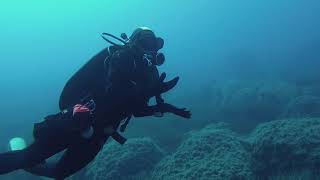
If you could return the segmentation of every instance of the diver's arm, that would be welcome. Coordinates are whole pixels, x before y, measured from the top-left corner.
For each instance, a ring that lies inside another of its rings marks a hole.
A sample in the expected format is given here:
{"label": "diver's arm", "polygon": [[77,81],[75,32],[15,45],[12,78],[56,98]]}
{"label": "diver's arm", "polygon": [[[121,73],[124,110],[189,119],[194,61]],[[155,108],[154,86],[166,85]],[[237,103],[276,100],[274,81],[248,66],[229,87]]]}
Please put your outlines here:
{"label": "diver's arm", "polygon": [[152,106],[143,106],[145,107],[139,110],[141,111],[137,111],[132,114],[136,117],[140,117],[151,116],[158,114],[156,113],[172,113],[178,116],[189,119],[190,117],[191,119],[191,112],[187,110],[185,109],[187,108],[178,108],[170,104],[166,103],[161,103],[163,104],[160,104]]}
{"label": "diver's arm", "polygon": [[145,106],[141,109],[138,110],[140,111],[136,111],[132,114],[136,117],[141,117],[152,116],[156,114],[156,113],[160,111],[157,110],[157,106],[156,105],[154,106]]}

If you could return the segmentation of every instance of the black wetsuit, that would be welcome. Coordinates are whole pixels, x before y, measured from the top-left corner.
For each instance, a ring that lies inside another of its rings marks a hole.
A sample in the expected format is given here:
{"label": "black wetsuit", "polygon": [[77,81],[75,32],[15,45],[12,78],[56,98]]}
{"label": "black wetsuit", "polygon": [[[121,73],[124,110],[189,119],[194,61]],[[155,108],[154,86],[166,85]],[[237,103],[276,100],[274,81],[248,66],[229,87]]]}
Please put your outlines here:
{"label": "black wetsuit", "polygon": [[[41,125],[47,126],[50,130],[49,132],[45,130],[40,133],[36,133],[35,141],[24,150],[14,151],[0,154],[0,174],[7,173],[19,169],[25,169],[30,172],[38,175],[50,177],[58,179],[63,179],[71,175],[87,165],[95,157],[111,134],[105,132],[106,127],[111,127],[115,130],[117,130],[122,120],[132,115],[137,117],[153,115],[155,112],[160,111],[158,106],[148,106],[148,102],[151,97],[157,95],[170,89],[177,83],[177,79],[167,88],[160,87],[158,71],[155,66],[146,67],[143,61],[129,50],[125,49],[123,50],[112,47],[109,49],[105,49],[96,55],[73,76],[67,83],[61,95],[59,104],[61,110],[67,109],[78,103],[82,103],[89,99],[94,100],[96,106],[94,112],[92,125],[94,132],[90,138],[85,138],[81,137],[79,131],[72,131],[73,124],[72,116],[70,110],[63,113],[47,117],[45,122]],[[45,160],[63,150],[66,150],[60,160],[54,164],[44,163]],[[177,115],[183,116],[184,110],[179,109],[172,106],[174,108],[161,110],[163,112],[173,112],[175,109]],[[39,127],[35,127],[34,132],[36,132]]]}

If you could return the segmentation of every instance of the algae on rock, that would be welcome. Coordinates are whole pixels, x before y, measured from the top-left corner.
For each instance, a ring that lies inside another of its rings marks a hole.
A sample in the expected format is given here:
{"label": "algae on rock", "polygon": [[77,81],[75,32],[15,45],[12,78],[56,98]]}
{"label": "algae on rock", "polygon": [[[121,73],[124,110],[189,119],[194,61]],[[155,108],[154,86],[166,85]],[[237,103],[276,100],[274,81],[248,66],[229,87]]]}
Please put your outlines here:
{"label": "algae on rock", "polygon": [[152,139],[148,138],[138,138],[134,139],[129,139],[123,146],[114,141],[106,144],[102,151],[98,155],[95,161],[87,168],[86,175],[88,179],[95,180],[103,180],[107,179],[112,180],[139,179],[149,173],[149,172],[158,161],[162,158],[163,154],[162,150],[154,143]]}
{"label": "algae on rock", "polygon": [[244,142],[228,129],[222,126],[211,125],[199,131],[195,131],[190,133],[188,138],[182,143],[175,153],[166,157],[154,168],[151,179],[157,180],[164,179],[168,180],[179,179],[195,179],[199,180],[212,179],[249,179],[252,177],[251,166],[251,157],[244,144]]}

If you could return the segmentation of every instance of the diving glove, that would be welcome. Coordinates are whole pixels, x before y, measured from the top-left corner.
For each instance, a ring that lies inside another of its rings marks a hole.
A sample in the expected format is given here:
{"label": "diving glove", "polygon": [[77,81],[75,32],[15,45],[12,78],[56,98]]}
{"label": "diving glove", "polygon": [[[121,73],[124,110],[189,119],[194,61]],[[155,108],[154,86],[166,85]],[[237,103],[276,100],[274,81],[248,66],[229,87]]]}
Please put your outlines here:
{"label": "diving glove", "polygon": [[161,113],[169,112],[181,117],[185,118],[190,119],[192,114],[191,113],[190,111],[186,110],[186,108],[178,108],[170,104],[166,103],[161,103],[163,104],[159,104],[158,107]]}
{"label": "diving glove", "polygon": [[151,97],[159,95],[165,93],[174,88],[177,84],[179,80],[179,77],[176,77],[169,81],[164,82],[165,77],[166,79],[166,74],[164,73],[162,73],[156,83],[158,83],[151,89],[150,89],[149,93],[149,97]]}
{"label": "diving glove", "polygon": [[175,77],[175,78],[169,81],[165,82],[164,81],[165,77],[166,79],[166,73],[162,73],[160,76],[159,81],[160,81],[159,94],[161,94],[167,92],[176,86],[179,80],[179,77]]}

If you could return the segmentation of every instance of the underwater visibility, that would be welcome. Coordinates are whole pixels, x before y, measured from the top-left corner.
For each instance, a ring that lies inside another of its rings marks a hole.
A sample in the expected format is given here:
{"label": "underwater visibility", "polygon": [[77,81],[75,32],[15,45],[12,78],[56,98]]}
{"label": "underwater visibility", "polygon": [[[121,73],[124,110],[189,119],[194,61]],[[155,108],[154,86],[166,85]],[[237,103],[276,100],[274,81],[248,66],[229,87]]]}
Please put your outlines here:
{"label": "underwater visibility", "polygon": [[0,180],[43,180],[47,179],[66,180],[313,180],[320,179],[320,63],[320,2],[295,0],[244,1],[226,0],[173,1],[139,0],[132,1],[118,0],[87,1],[37,0],[2,0],[0,4],[0,80],[1,110],[0,133]]}

